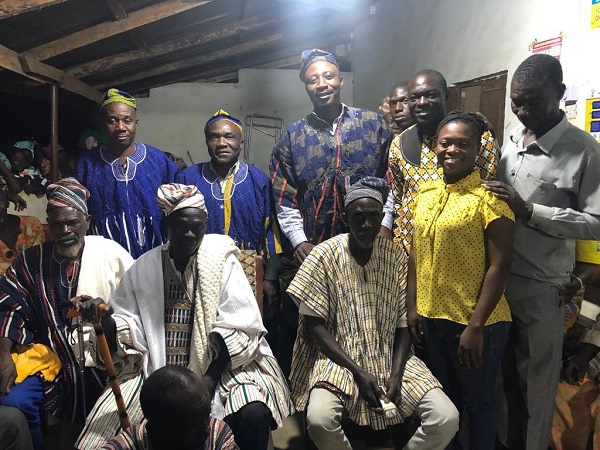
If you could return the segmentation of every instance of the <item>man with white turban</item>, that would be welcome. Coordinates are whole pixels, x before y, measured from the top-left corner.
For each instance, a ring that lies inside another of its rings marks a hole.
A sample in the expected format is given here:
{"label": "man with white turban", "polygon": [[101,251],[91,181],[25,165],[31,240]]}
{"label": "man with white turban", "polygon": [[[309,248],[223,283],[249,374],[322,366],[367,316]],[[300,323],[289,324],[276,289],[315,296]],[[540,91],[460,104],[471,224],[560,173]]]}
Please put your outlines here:
{"label": "man with white turban", "polygon": [[[271,429],[281,426],[284,419],[293,409],[284,377],[264,337],[266,333],[254,295],[236,255],[239,251],[230,237],[221,235],[205,235],[207,212],[203,197],[196,187],[173,183],[160,186],[158,190],[158,203],[165,215],[165,223],[169,238],[167,244],[149,251],[135,262],[110,300],[115,315],[105,315],[102,320],[109,342],[116,337],[107,330],[118,330],[117,362],[124,349],[141,364],[144,378],[165,365],[180,365],[188,367],[201,376],[213,399],[211,416],[225,420],[232,428],[236,442],[241,449],[268,449]],[[104,301],[96,299],[81,304],[84,319],[97,320],[97,308]],[[78,444],[78,448],[97,448],[98,441],[89,441],[93,438],[84,434],[93,428],[89,422]],[[101,398],[90,416],[90,422],[103,417]],[[110,433],[96,433],[95,439],[110,439]],[[115,433],[117,422],[116,407],[112,406],[114,414]],[[135,401],[131,408],[140,408]],[[139,354],[131,355],[132,348]]]}

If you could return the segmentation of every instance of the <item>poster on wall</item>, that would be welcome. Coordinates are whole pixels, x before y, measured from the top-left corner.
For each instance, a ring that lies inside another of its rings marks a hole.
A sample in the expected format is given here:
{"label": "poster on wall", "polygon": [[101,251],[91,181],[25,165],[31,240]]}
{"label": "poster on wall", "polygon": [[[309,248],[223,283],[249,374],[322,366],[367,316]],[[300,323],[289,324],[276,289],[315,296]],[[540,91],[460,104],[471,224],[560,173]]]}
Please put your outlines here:
{"label": "poster on wall", "polygon": [[592,0],[591,3],[592,3],[591,20],[591,28],[594,29],[600,27],[600,0]]}
{"label": "poster on wall", "polygon": [[[562,48],[563,38],[562,34],[559,36],[554,38],[548,39],[541,41],[535,41],[530,45],[530,49],[533,54],[541,53],[550,55],[560,60],[560,57]],[[600,0],[596,1],[600,2]]]}
{"label": "poster on wall", "polygon": [[599,143],[600,141],[600,98],[591,98],[586,100],[585,130],[591,134]]}

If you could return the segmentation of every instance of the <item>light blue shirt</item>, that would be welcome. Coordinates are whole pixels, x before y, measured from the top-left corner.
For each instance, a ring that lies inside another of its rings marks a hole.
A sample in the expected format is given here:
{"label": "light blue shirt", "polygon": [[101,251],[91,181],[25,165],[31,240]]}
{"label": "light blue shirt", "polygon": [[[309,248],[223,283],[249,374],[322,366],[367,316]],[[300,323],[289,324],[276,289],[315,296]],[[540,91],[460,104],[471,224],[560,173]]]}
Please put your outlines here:
{"label": "light blue shirt", "polygon": [[523,146],[526,129],[522,126],[513,131],[503,146],[496,179],[514,187],[524,200],[533,204],[533,214],[528,221],[522,218],[516,220],[515,239],[511,274],[539,281],[561,284],[569,280],[569,274],[575,262],[575,239],[600,239],[600,146],[589,134],[570,124],[563,113],[562,119],[555,127],[526,147]]}

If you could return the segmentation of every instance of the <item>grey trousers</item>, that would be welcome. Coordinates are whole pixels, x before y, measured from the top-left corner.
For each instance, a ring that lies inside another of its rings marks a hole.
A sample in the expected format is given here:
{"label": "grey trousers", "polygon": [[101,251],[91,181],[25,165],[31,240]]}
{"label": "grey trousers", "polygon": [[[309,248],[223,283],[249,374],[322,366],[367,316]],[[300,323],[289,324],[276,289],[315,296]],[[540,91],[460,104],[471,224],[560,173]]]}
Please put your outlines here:
{"label": "grey trousers", "polygon": [[6,406],[0,406],[0,450],[32,450],[33,446],[28,424],[22,412],[15,408]]}
{"label": "grey trousers", "polygon": [[[459,423],[459,415],[454,405],[441,389],[435,388],[427,392],[417,406],[416,414],[421,420],[421,424],[413,436],[403,450],[439,450],[444,448],[452,439],[458,431]],[[340,399],[328,390],[320,388],[314,388],[311,392],[307,409],[307,426],[309,435],[319,450],[353,450],[341,426],[341,419],[344,408]]]}
{"label": "grey trousers", "polygon": [[562,346],[564,330],[564,304],[559,286],[511,276],[507,284],[506,297],[510,306],[513,321],[498,383],[498,440],[510,449],[547,450],[550,442],[554,406],[562,362]]}

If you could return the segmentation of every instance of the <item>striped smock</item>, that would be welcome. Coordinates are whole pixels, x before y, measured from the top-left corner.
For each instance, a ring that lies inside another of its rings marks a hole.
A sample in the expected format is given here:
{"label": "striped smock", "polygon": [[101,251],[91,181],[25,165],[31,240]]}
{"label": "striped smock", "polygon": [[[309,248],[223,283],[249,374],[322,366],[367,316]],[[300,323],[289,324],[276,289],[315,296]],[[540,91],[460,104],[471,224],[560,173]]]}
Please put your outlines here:
{"label": "striped smock", "polygon": [[[369,373],[376,377],[381,386],[385,385],[391,373],[395,330],[406,326],[406,291],[407,257],[401,248],[385,238],[377,237],[370,260],[365,266],[360,266],[350,254],[348,233],[327,240],[313,249],[302,265],[287,291],[296,301],[301,302],[300,311],[325,319],[326,327],[350,358]],[[388,425],[399,423],[412,414],[425,393],[434,388],[441,386],[422,361],[412,355],[407,361],[402,381],[400,416],[393,420],[386,420],[383,416],[372,411],[367,404],[359,395],[358,387],[349,370],[336,364],[322,353],[317,343],[308,337],[306,326],[306,315],[300,314],[298,336],[294,349],[290,379],[292,396],[297,409],[302,410],[306,407],[310,391],[316,385],[327,388],[340,397],[351,420],[361,426],[367,425],[377,430],[384,429]]]}
{"label": "striped smock", "polygon": [[192,263],[187,266],[183,273],[177,271],[168,255],[166,246],[162,250],[165,308],[165,332],[166,364],[188,367],[192,332],[193,303],[190,296],[195,290],[194,282],[196,270],[195,259],[191,258]]}

